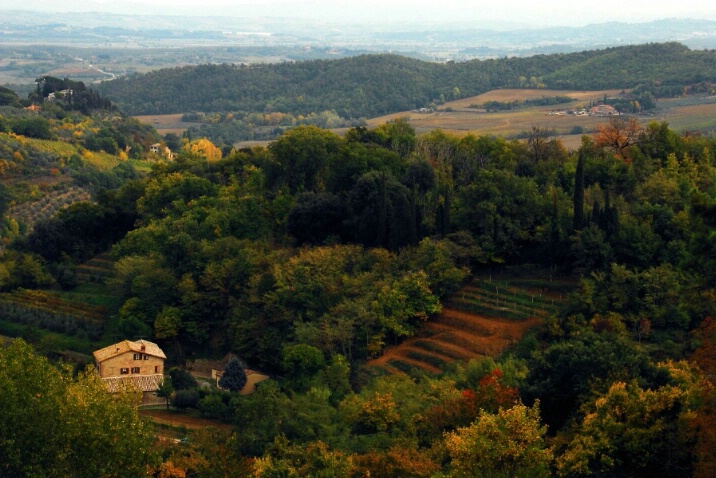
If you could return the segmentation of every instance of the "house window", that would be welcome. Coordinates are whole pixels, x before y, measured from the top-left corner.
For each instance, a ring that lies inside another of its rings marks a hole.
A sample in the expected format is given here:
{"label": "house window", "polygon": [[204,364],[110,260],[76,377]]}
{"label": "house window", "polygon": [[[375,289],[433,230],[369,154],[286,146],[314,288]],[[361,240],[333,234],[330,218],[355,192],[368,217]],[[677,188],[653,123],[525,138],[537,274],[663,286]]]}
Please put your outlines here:
{"label": "house window", "polygon": [[133,355],[133,359],[136,360],[142,360],[142,354],[140,353],[136,353],[134,354]]}
{"label": "house window", "polygon": [[129,369],[127,368],[121,368],[120,370],[120,374],[127,374],[129,373]]}
{"label": "house window", "polygon": [[155,366],[155,374],[161,373],[159,371],[159,366]]}
{"label": "house window", "polygon": [[132,367],[131,372],[133,374],[139,374],[140,372],[140,367]]}
{"label": "house window", "polygon": [[144,355],[144,360],[148,360],[149,358],[149,356],[148,355]]}

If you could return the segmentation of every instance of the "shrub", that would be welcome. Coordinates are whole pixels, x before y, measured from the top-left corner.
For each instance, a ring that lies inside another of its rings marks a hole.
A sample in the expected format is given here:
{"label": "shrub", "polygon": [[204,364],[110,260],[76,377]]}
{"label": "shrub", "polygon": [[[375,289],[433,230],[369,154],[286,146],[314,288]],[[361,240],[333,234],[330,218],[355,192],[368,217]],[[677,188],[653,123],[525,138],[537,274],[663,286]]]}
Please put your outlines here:
{"label": "shrub", "polygon": [[228,418],[229,408],[224,402],[221,395],[217,394],[211,394],[200,400],[198,404],[198,408],[206,418],[224,419]]}
{"label": "shrub", "polygon": [[181,409],[192,408],[198,408],[200,397],[198,390],[193,389],[191,390],[177,390],[172,400],[172,405],[177,408]]}
{"label": "shrub", "polygon": [[42,117],[38,117],[36,118],[20,118],[15,120],[12,125],[12,129],[14,133],[32,138],[45,139],[50,139],[51,137],[50,124],[48,120]]}
{"label": "shrub", "polygon": [[182,369],[176,368],[172,368],[169,372],[173,385],[176,390],[182,390],[195,389],[197,386],[197,382],[192,375],[188,372]]}

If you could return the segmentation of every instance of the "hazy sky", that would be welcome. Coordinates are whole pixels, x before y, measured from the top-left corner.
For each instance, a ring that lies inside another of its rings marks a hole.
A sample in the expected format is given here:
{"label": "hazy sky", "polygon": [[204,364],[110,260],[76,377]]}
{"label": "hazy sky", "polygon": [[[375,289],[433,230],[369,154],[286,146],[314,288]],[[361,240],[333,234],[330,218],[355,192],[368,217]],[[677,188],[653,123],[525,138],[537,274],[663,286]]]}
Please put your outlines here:
{"label": "hazy sky", "polygon": [[688,18],[716,20],[716,6],[709,6],[707,1],[604,0],[484,0],[478,1],[448,0],[252,0],[144,0],[135,2],[131,0],[64,0],[60,2],[48,2],[44,0],[0,0],[0,14],[3,9],[28,9],[64,11],[102,11],[114,13],[155,14],[225,15],[254,17],[259,16],[305,18],[335,22],[416,23],[441,21],[473,22],[478,26],[534,26],[557,25],[578,26],[609,21],[622,21],[637,23],[665,18]]}

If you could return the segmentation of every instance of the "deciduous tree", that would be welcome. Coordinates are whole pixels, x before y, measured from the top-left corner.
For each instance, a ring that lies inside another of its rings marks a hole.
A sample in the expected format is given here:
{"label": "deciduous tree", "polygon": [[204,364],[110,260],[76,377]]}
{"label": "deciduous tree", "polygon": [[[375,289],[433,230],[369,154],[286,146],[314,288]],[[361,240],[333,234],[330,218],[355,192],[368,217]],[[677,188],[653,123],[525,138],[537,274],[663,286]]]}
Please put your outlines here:
{"label": "deciduous tree", "polygon": [[502,409],[496,415],[482,411],[478,419],[471,425],[446,434],[445,443],[451,459],[451,476],[484,478],[499,477],[550,477],[549,467],[552,460],[552,450],[545,445],[544,438],[546,427],[541,425],[538,404],[531,408],[519,404],[509,409]]}
{"label": "deciduous tree", "polygon": [[51,478],[60,478],[70,476],[81,478],[114,477],[146,477],[147,465],[156,464],[156,456],[151,452],[152,434],[150,428],[138,417],[137,406],[140,396],[132,392],[109,394],[93,368],[74,377],[69,370],[55,367],[44,358],[35,354],[29,345],[17,339],[10,347],[0,349],[0,475],[7,477],[41,476]]}
{"label": "deciduous tree", "polygon": [[601,124],[597,126],[598,131],[594,136],[596,146],[610,149],[619,157],[629,161],[629,148],[636,143],[643,129],[638,120],[631,118],[627,120],[620,117],[611,117],[607,124]]}
{"label": "deciduous tree", "polygon": [[617,476],[652,476],[675,477],[690,476],[692,469],[693,425],[694,411],[698,398],[698,375],[685,363],[665,365],[670,369],[674,384],[656,388],[643,388],[634,382],[615,382],[605,394],[583,407],[584,417],[576,428],[575,433],[564,454],[556,461],[560,476],[567,477],[612,475]]}

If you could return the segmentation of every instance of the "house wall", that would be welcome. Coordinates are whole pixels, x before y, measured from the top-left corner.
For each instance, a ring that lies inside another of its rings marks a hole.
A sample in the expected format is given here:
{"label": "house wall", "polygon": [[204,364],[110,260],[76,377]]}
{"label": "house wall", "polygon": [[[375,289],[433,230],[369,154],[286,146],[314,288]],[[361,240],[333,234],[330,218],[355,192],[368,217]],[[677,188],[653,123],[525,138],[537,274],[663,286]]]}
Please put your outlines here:
{"label": "house wall", "polygon": [[[146,354],[129,351],[107,359],[98,364],[99,373],[102,378],[107,377],[141,375],[163,374],[164,359]],[[140,355],[142,359],[134,359],[135,354]],[[138,373],[132,371],[136,367],[140,368]],[[122,374],[122,369],[127,369],[127,373]]]}

